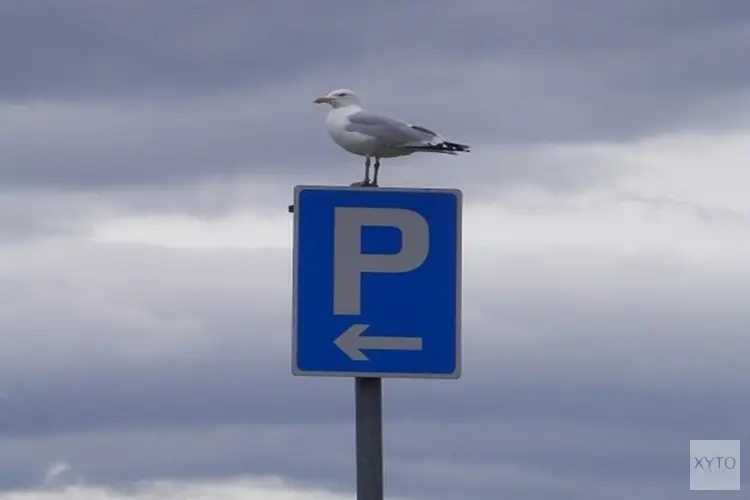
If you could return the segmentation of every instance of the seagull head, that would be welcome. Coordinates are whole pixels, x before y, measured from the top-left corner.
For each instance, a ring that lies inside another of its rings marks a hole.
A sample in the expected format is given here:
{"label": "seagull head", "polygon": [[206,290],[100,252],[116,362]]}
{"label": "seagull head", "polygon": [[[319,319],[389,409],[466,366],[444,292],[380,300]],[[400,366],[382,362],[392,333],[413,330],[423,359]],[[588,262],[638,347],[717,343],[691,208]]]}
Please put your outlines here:
{"label": "seagull head", "polygon": [[354,92],[348,89],[339,89],[333,91],[326,95],[316,98],[314,102],[319,104],[322,103],[326,103],[330,105],[334,108],[338,108],[353,105],[360,106],[361,102]]}

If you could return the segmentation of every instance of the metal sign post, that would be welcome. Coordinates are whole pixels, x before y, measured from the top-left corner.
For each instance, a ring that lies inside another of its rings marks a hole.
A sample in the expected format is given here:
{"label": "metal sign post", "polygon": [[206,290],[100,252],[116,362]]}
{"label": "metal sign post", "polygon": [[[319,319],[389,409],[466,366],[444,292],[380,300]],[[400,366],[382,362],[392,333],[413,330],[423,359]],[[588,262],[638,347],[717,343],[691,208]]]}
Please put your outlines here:
{"label": "metal sign post", "polygon": [[355,377],[355,412],[356,448],[357,500],[383,500],[384,494],[382,414],[382,379],[374,377]]}

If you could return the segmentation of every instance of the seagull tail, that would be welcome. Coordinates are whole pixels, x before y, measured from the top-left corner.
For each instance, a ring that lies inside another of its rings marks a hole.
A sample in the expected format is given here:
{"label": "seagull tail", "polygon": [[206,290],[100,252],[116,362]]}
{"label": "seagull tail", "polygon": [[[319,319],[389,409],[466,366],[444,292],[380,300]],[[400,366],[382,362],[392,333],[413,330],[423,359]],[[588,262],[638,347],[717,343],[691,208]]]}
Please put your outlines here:
{"label": "seagull tail", "polygon": [[470,152],[470,147],[471,146],[459,143],[446,141],[435,144],[431,144],[425,145],[425,144],[409,146],[409,149],[416,151],[431,152],[455,155],[461,152]]}

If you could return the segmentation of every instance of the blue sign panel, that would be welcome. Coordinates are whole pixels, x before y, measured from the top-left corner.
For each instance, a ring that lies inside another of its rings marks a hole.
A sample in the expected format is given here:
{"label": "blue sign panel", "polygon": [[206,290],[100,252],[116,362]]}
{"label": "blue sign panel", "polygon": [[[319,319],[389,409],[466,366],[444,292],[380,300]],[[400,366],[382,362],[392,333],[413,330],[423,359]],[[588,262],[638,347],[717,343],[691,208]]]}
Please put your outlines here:
{"label": "blue sign panel", "polygon": [[460,377],[461,291],[461,235],[462,195],[460,190],[297,186],[295,192],[293,349],[292,372],[296,375],[395,377],[421,378],[426,377],[456,378]]}

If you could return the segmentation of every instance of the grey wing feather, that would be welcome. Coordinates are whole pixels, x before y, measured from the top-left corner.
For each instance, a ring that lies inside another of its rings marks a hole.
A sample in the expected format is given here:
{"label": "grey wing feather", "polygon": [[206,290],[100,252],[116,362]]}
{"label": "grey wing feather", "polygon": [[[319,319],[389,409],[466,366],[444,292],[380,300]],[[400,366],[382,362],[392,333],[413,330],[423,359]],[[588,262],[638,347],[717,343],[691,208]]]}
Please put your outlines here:
{"label": "grey wing feather", "polygon": [[415,125],[411,125],[412,128],[426,133],[430,135],[434,138],[436,138],[441,137],[437,133],[425,127]]}
{"label": "grey wing feather", "polygon": [[437,139],[441,139],[437,134],[423,127],[413,126],[395,119],[379,115],[365,111],[360,111],[349,116],[349,123],[346,127],[347,130],[364,134],[377,139],[385,144],[394,145],[423,144],[432,142]]}

